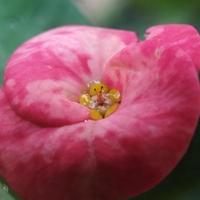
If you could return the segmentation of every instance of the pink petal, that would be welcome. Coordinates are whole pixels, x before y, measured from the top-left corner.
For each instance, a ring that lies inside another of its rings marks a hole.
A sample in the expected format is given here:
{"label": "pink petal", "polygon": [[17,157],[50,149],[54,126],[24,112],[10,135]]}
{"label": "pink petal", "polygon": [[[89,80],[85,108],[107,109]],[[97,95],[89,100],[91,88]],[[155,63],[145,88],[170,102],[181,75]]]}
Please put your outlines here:
{"label": "pink petal", "polygon": [[117,196],[112,192],[117,189],[108,187],[111,192],[107,192],[108,188],[103,186],[113,186],[106,182],[101,182],[102,176],[104,174],[99,174],[100,163],[96,163],[96,148],[95,150],[96,137],[98,140],[99,134],[106,136],[106,140],[109,139],[110,131],[107,135],[107,128],[102,123],[90,121],[64,126],[57,128],[41,127],[24,120],[14,113],[12,109],[9,105],[3,92],[0,90],[0,126],[1,130],[0,135],[0,139],[1,143],[0,148],[0,176],[3,176],[7,181],[11,187],[22,199],[31,200],[53,200],[57,199],[62,200],[68,199],[95,200],[121,200],[121,190]]}
{"label": "pink petal", "polygon": [[[164,46],[178,46],[186,52],[192,59],[196,67],[200,70],[200,38],[199,34],[195,28],[189,25],[183,25],[173,24],[169,25],[160,25],[149,28],[146,32],[146,37],[147,41],[144,42],[147,43],[156,42],[156,48],[158,48],[162,49],[166,47]],[[152,53],[152,48],[151,50],[149,49]]]}
{"label": "pink petal", "polygon": [[19,194],[22,199],[33,200],[53,200],[57,199],[61,200],[68,199],[84,199],[93,200],[95,193],[91,188],[93,183],[93,173],[95,166],[95,162],[91,145],[91,139],[93,127],[93,122],[79,123],[58,128],[43,128],[24,120],[15,114],[9,105],[5,97],[4,93],[0,90],[0,130],[1,128],[0,137],[1,144],[0,147],[0,176],[3,176],[8,182],[11,187]]}
{"label": "pink petal", "polygon": [[106,181],[111,185],[110,188],[118,188],[117,191],[121,194],[128,195],[135,195],[152,187],[169,174],[169,173],[180,160],[187,149],[193,135],[200,113],[200,88],[196,70],[190,57],[182,50],[177,46],[165,48],[159,56],[149,56],[145,54],[144,48],[148,48],[146,44],[138,44],[124,49],[113,57],[107,64],[104,76],[104,81],[112,86],[121,90],[123,99],[119,108],[108,120],[104,122],[104,126],[111,131],[105,135],[95,138],[96,157],[101,181]]}
{"label": "pink petal", "polygon": [[42,125],[55,126],[79,122],[88,119],[89,112],[86,108],[76,103],[81,91],[86,87],[88,82],[92,80],[98,80],[100,79],[105,61],[112,55],[127,45],[136,41],[137,39],[134,33],[130,32],[81,26],[69,26],[55,29],[35,37],[24,44],[13,54],[7,65],[5,73],[5,91],[12,106],[15,111],[27,120],[35,122]]}

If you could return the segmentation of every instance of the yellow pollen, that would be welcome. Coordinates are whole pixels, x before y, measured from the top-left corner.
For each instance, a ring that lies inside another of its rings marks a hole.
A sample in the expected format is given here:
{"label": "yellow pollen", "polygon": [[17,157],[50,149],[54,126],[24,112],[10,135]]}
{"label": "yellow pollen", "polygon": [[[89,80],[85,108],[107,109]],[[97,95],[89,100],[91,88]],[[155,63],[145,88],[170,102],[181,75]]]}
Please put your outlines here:
{"label": "yellow pollen", "polygon": [[112,105],[107,109],[107,110],[104,117],[108,117],[109,116],[114,112],[116,111],[119,105],[120,104],[116,103]]}
{"label": "yellow pollen", "polygon": [[87,106],[91,103],[91,99],[89,94],[82,94],[80,97],[79,101],[80,103],[81,104],[85,106]]}
{"label": "yellow pollen", "polygon": [[79,99],[80,104],[85,106],[89,108],[90,110],[90,119],[97,120],[99,120],[109,116],[114,112],[116,111],[119,106],[121,100],[121,96],[119,91],[116,89],[111,89],[106,85],[98,81],[93,81],[88,84],[88,89],[82,94],[81,95]]}
{"label": "yellow pollen", "polygon": [[95,109],[91,109],[90,112],[90,118],[94,120],[99,120],[103,118],[103,117],[99,111]]}
{"label": "yellow pollen", "polygon": [[120,102],[121,98],[120,92],[116,89],[111,89],[109,92],[109,96],[112,100],[112,101],[117,103]]}

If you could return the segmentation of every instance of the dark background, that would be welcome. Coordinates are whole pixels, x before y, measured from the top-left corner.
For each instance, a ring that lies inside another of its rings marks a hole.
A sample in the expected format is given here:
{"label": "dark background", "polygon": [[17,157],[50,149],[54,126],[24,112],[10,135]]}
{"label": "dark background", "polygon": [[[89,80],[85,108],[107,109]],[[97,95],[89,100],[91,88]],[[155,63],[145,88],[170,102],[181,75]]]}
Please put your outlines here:
{"label": "dark background", "polygon": [[[122,0],[120,6],[112,5],[114,9],[108,13],[101,12],[102,16],[106,16],[101,20],[94,20],[95,16],[93,16],[86,10],[80,11],[72,1],[66,0],[0,0],[0,81],[2,81],[4,67],[7,59],[17,46],[29,38],[36,34],[54,27],[67,24],[83,24],[101,26],[124,29],[133,30],[137,32],[141,38],[143,38],[144,32],[148,27],[156,24],[171,23],[188,23],[200,30],[200,1],[196,0],[184,0],[180,1],[170,0],[153,0],[149,1],[145,0]],[[137,197],[133,198],[133,200],[200,200],[200,161],[199,157],[200,149],[200,126],[197,127],[196,133],[189,150],[175,170],[161,183],[153,189]],[[0,200],[12,200],[16,199],[12,193],[2,181],[0,184]]]}

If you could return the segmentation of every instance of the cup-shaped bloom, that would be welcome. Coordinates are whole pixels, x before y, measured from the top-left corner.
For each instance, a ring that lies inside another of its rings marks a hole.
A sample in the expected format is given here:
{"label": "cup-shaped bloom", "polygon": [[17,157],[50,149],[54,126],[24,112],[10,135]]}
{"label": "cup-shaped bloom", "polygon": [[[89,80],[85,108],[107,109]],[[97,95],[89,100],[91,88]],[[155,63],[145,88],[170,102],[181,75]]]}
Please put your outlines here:
{"label": "cup-shaped bloom", "polygon": [[[146,40],[140,41],[133,32],[82,26],[67,26],[48,31],[26,42],[15,51],[7,63],[4,76],[4,83],[0,91],[0,175],[5,178],[10,186],[25,200],[121,200],[138,194],[149,189],[166,177],[180,160],[190,144],[200,113],[200,89],[197,71],[200,66],[200,38],[198,32],[192,27],[188,25],[164,25],[151,28],[147,30]],[[99,81],[115,91],[119,91],[121,97],[119,105],[116,110],[107,117],[100,120],[91,120],[90,115],[90,108],[79,103],[79,98],[91,81]]]}

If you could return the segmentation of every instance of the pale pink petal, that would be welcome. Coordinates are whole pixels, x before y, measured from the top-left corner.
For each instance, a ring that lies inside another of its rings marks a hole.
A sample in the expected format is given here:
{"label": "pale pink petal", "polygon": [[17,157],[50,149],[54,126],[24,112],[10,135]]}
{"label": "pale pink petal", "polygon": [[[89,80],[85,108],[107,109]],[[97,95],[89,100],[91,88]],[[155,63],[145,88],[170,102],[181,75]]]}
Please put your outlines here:
{"label": "pale pink petal", "polygon": [[76,103],[82,91],[86,88],[89,81],[94,80],[100,80],[105,61],[112,55],[127,45],[136,41],[137,39],[134,33],[130,32],[99,28],[82,26],[70,26],[52,30],[38,36],[30,40],[17,49],[8,62],[5,72],[5,80],[4,89],[13,108],[19,114],[27,120],[33,121],[42,125],[55,126],[79,122],[88,119],[89,114],[88,109]]}
{"label": "pale pink petal", "polygon": [[[171,24],[167,25],[162,25],[154,26],[146,30],[146,39],[148,39],[144,42],[148,43],[155,42],[157,50],[159,47],[160,49],[161,50],[168,46],[174,46],[174,45],[178,46],[186,52],[192,59],[196,67],[200,70],[200,37],[198,32],[193,26],[181,24]],[[152,49],[148,49],[150,50],[148,51],[152,53]]]}

